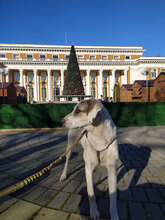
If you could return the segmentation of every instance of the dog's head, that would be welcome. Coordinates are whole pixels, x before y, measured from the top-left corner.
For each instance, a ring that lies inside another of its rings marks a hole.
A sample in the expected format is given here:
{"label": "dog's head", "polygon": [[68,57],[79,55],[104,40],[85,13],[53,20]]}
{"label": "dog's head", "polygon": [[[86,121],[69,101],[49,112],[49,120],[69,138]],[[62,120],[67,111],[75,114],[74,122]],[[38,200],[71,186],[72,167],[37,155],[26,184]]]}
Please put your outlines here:
{"label": "dog's head", "polygon": [[98,101],[94,99],[90,99],[88,100],[84,100],[77,104],[72,112],[62,119],[63,125],[64,126],[68,128],[81,128],[90,125],[94,122],[102,108],[102,104]]}

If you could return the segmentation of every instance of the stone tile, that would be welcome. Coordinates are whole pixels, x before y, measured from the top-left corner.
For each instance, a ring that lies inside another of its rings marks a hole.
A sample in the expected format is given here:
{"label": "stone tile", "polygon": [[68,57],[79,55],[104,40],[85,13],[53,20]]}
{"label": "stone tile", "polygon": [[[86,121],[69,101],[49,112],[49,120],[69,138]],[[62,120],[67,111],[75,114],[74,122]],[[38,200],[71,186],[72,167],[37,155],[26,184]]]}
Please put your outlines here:
{"label": "stone tile", "polygon": [[43,194],[37,199],[36,198],[35,203],[39,204],[40,205],[44,205],[54,198],[55,194],[57,194],[57,191],[53,190],[49,190],[47,191]]}
{"label": "stone tile", "polygon": [[118,194],[119,194],[119,198],[122,200],[128,200],[126,201],[131,200],[133,200],[132,196],[131,191],[132,190],[128,189],[124,191],[119,191]]}
{"label": "stone tile", "polygon": [[88,216],[81,216],[77,214],[71,214],[70,218],[68,219],[71,220],[90,220],[92,219]]}
{"label": "stone tile", "polygon": [[133,195],[133,200],[135,201],[144,202],[148,201],[147,196],[146,198],[145,192],[143,188],[134,188],[132,189]]}
{"label": "stone tile", "polygon": [[163,201],[163,200],[159,191],[157,190],[159,189],[153,188],[145,188],[145,190],[147,194],[147,195],[151,202],[162,203]]}
{"label": "stone tile", "polygon": [[51,186],[51,189],[54,189],[58,191],[63,189],[69,182],[71,180],[67,179],[65,181],[61,182],[59,181],[55,183]]}
{"label": "stone tile", "polygon": [[74,192],[78,187],[81,183],[80,181],[72,180],[71,179],[71,183],[70,181],[65,188],[64,187],[63,191],[68,192]]}
{"label": "stone tile", "polygon": [[7,210],[0,214],[0,219],[3,220],[25,220],[29,218],[36,212],[40,209],[40,206],[24,201],[19,201],[16,203],[8,209]]}
{"label": "stone tile", "polygon": [[34,220],[64,220],[68,219],[69,214],[67,213],[66,213],[59,211],[46,208],[42,208],[41,210],[35,218],[34,216]]}
{"label": "stone tile", "polygon": [[124,201],[117,200],[117,209],[119,217],[120,220],[124,220],[128,219],[128,216],[127,203]]}
{"label": "stone tile", "polygon": [[80,202],[82,197],[80,195],[76,194],[72,194],[70,198],[68,200],[64,206],[63,210],[65,211],[72,212],[76,212],[74,211],[78,210],[78,206]]}
{"label": "stone tile", "polygon": [[48,207],[54,208],[58,209],[63,205],[70,195],[69,193],[63,192],[59,192],[55,197],[48,205]]}
{"label": "stone tile", "polygon": [[7,196],[0,198],[0,212],[1,212],[8,208],[12,205],[17,201],[19,200],[17,199],[12,197],[8,195]]}
{"label": "stone tile", "polygon": [[59,178],[56,176],[54,176],[45,181],[40,184],[45,187],[49,187],[55,183],[55,182],[59,181]]}
{"label": "stone tile", "polygon": [[133,202],[129,202],[129,211],[131,219],[132,220],[146,220],[145,211],[141,203]]}
{"label": "stone tile", "polygon": [[145,203],[145,207],[147,212],[147,216],[148,216],[150,220],[159,220],[157,219],[161,220],[164,220],[165,219],[165,215],[164,217],[158,205],[157,204],[153,204]]}
{"label": "stone tile", "polygon": [[37,187],[37,188],[31,191],[30,193],[23,197],[25,200],[32,201],[38,197],[42,195],[40,194],[43,194],[46,190],[47,192],[47,188],[43,187]]}

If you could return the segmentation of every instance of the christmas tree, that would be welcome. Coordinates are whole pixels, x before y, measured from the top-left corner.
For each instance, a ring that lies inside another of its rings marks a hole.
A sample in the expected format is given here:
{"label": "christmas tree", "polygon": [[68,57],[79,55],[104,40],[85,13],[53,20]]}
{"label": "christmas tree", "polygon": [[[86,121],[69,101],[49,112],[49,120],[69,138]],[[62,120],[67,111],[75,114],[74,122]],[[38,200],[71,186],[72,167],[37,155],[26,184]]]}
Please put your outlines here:
{"label": "christmas tree", "polygon": [[69,60],[67,68],[67,74],[66,74],[64,86],[63,91],[63,95],[84,95],[84,90],[82,81],[81,77],[78,63],[75,50],[73,45],[72,44],[69,59]]}

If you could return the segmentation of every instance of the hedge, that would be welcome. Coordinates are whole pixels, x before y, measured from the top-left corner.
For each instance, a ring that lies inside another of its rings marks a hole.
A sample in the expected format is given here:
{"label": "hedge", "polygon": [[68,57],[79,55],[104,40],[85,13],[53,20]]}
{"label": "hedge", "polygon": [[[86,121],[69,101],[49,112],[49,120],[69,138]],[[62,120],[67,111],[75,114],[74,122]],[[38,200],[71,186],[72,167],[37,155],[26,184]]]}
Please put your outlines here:
{"label": "hedge", "polygon": [[[26,128],[50,128],[61,127],[61,118],[62,118],[73,110],[75,104],[71,103],[63,104],[21,104],[17,105],[1,104],[0,107],[0,129]],[[134,126],[156,126],[165,125],[165,102],[153,103],[135,103],[132,102],[128,103],[103,103],[109,112],[116,125],[121,127]]]}

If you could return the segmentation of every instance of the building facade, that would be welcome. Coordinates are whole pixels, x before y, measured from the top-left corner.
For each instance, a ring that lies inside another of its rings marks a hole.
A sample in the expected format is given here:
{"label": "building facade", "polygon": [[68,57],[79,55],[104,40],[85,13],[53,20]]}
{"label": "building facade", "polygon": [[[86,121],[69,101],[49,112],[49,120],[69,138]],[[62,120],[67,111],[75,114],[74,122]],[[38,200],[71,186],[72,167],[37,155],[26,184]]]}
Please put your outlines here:
{"label": "building facade", "polygon": [[[8,74],[2,77],[4,82],[12,82],[17,86],[24,86],[27,91],[27,95],[28,99],[32,99],[37,102],[53,101],[56,99],[56,95],[62,95],[62,94],[71,46],[65,45],[39,45],[17,44],[0,44],[0,63],[3,63],[6,67]],[[124,84],[131,84],[136,80],[143,80],[146,78],[141,73],[147,66],[149,69],[149,79],[151,80],[156,78],[159,74],[161,72],[165,71],[165,57],[144,57],[143,54],[146,50],[141,47],[94,46],[75,46],[76,53],[79,65],[86,96],[87,95],[92,95],[99,100],[102,94],[104,98],[108,98],[113,97],[113,88],[116,83],[119,83],[121,87]]]}

